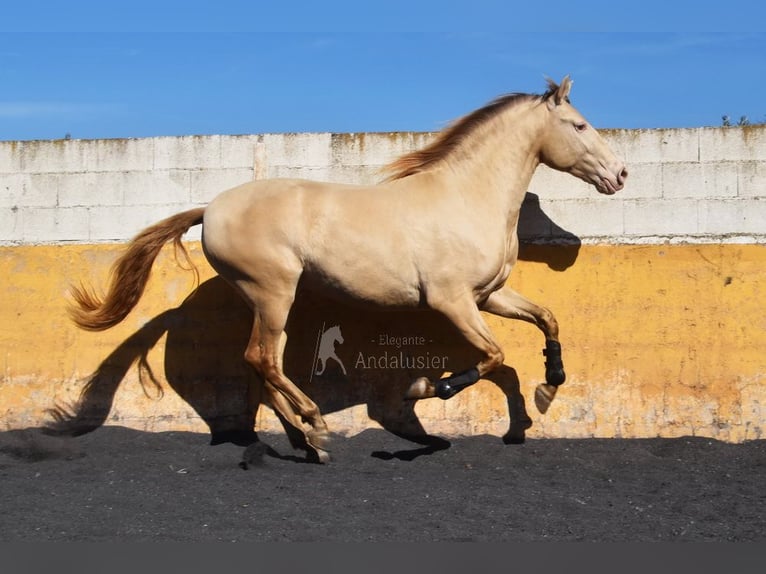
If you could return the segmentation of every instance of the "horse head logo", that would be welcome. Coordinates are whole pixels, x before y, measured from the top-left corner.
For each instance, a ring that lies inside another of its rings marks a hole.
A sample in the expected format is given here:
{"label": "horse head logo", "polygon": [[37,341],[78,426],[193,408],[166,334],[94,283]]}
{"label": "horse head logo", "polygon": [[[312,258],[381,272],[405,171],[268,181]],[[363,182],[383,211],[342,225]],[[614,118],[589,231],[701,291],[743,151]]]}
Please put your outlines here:
{"label": "horse head logo", "polygon": [[339,325],[336,325],[324,330],[324,325],[318,338],[317,349],[314,363],[315,367],[314,374],[318,375],[322,375],[325,371],[328,359],[333,359],[340,367],[344,375],[347,374],[345,366],[335,351],[335,343],[343,344],[344,340]]}

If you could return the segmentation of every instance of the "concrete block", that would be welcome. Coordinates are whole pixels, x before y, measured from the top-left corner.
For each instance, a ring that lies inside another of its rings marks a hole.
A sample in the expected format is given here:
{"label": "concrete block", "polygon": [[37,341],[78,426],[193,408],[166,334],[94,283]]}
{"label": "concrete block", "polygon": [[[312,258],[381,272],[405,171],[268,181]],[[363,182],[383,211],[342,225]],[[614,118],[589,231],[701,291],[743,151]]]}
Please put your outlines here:
{"label": "concrete block", "polygon": [[702,198],[706,197],[706,190],[705,177],[702,164],[696,163],[670,163],[662,165],[662,197],[673,198],[693,197]]}
{"label": "concrete block", "polygon": [[707,192],[705,197],[712,198],[728,198],[737,196],[738,188],[738,173],[737,162],[706,163],[703,167],[703,172],[705,179],[705,184]]}
{"label": "concrete block", "polygon": [[190,201],[194,204],[207,204],[220,193],[226,190],[253,180],[253,168],[234,168],[232,169],[208,170],[191,172],[191,190]]}
{"label": "concrete block", "polygon": [[737,162],[737,176],[738,180],[737,187],[737,196],[744,198],[766,197],[766,162],[747,161],[747,162]]}
{"label": "concrete block", "polygon": [[540,207],[547,216],[560,227],[582,239],[615,236],[620,237],[624,234],[623,211],[623,204],[619,201],[610,201],[611,198],[600,196],[587,200],[559,200],[553,201],[547,200],[540,196]]}
{"label": "concrete block", "polygon": [[10,244],[20,242],[22,238],[21,229],[21,216],[19,207],[15,206],[13,207],[0,207],[0,244]]}
{"label": "concrete block", "polygon": [[90,148],[88,155],[89,161],[89,171],[151,171],[154,167],[154,138],[133,139],[116,139],[94,140],[83,143]]}
{"label": "concrete block", "polygon": [[641,237],[666,237],[694,235],[698,233],[698,201],[693,199],[643,199],[624,202],[624,231],[626,236]]}
{"label": "concrete block", "polygon": [[331,133],[290,133],[288,134],[265,134],[262,141],[265,145],[265,160],[270,170],[276,166],[305,167],[329,167],[332,163],[331,140]]}
{"label": "concrete block", "polygon": [[0,174],[0,208],[8,206],[31,207],[55,207],[58,202],[58,196],[59,176],[55,174],[36,174],[18,173],[16,174]]}
{"label": "concrete block", "polygon": [[581,180],[569,174],[557,171],[545,165],[541,164],[535,172],[530,183],[528,192],[538,195],[541,199],[550,200],[577,200],[586,199],[598,193],[592,186]]}
{"label": "concrete block", "polygon": [[17,198],[19,184],[17,183],[18,175],[4,174],[0,173],[0,209],[12,206],[17,205],[16,196]]}
{"label": "concrete block", "polygon": [[169,170],[156,170],[149,172],[130,172],[121,174],[124,188],[124,205],[128,206],[135,205],[155,205],[176,204],[184,206],[190,204],[192,171],[188,170],[171,169]]}
{"label": "concrete block", "polygon": [[662,197],[663,189],[663,167],[661,163],[635,163],[628,166],[629,176],[623,190],[619,192],[617,198],[621,200],[628,200],[642,198],[658,198]]}
{"label": "concrete block", "polygon": [[87,140],[55,140],[49,141],[41,140],[24,142],[21,152],[22,171],[28,173],[62,173],[83,172],[95,169],[97,162],[96,156],[93,152],[93,144]]}
{"label": "concrete block", "polygon": [[620,154],[628,165],[629,172],[633,164],[669,162],[694,162],[699,160],[699,129],[652,129],[650,130],[607,130],[602,133],[616,153]]}
{"label": "concrete block", "polygon": [[759,125],[755,126],[708,128],[700,129],[700,161],[705,162],[728,161],[766,161],[766,125]]}
{"label": "concrete block", "polygon": [[88,207],[98,205],[119,205],[123,204],[125,190],[129,185],[124,174],[119,172],[88,172],[75,174],[67,173],[60,175],[58,195],[60,206],[64,208],[78,206]]}
{"label": "concrete block", "polygon": [[328,175],[327,181],[338,183],[356,185],[374,185],[383,181],[384,177],[383,172],[379,171],[379,166],[367,165],[334,165]]}
{"label": "concrete block", "polygon": [[153,139],[154,152],[153,167],[160,170],[185,169],[219,169],[222,163],[221,154],[221,136],[186,136],[184,137],[162,137]]}
{"label": "concrete block", "polygon": [[382,158],[390,156],[390,149],[386,149],[385,140],[372,134],[360,133],[333,133],[331,137],[332,161],[334,166],[352,166],[380,164],[386,163]]}
{"label": "concrete block", "polygon": [[189,209],[189,205],[142,205],[120,206],[98,206],[90,209],[89,230],[88,240],[97,242],[112,241],[123,242],[128,240],[147,227],[173,214]]}
{"label": "concrete block", "polygon": [[79,206],[93,206],[142,205],[177,203],[189,203],[191,174],[189,171],[171,170],[173,171],[161,171],[93,172],[74,174],[62,174],[59,186],[59,204],[64,207]]}
{"label": "concrete block", "polygon": [[261,136],[255,135],[240,135],[238,136],[221,136],[221,161],[220,165],[222,169],[238,169],[243,168],[253,170],[255,163],[255,147],[261,140]]}
{"label": "concrete block", "polygon": [[32,141],[19,143],[15,152],[20,171],[31,173],[76,173],[100,171],[118,171],[151,170],[153,166],[153,139],[107,139],[105,140],[74,140]]}
{"label": "concrete block", "polygon": [[24,176],[17,174],[6,174],[0,173],[0,209],[13,206],[18,206],[20,202],[21,192]]}
{"label": "concrete block", "polygon": [[737,167],[735,162],[713,162],[711,163],[668,163],[663,165],[663,198],[696,198],[737,197]]}
{"label": "concrete block", "polygon": [[22,170],[21,159],[24,142],[10,141],[0,141],[0,174],[12,174],[20,172]]}
{"label": "concrete block", "polygon": [[20,209],[21,227],[21,239],[27,244],[54,242],[84,241],[89,239],[89,209],[84,207],[73,207],[71,208],[24,208]]}
{"label": "concrete block", "polygon": [[707,235],[764,235],[766,218],[766,201],[757,199],[745,200],[733,199],[731,200],[705,200],[700,202],[699,209],[699,233]]}
{"label": "concrete block", "polygon": [[417,133],[411,132],[391,132],[389,133],[354,133],[332,134],[331,138],[332,158],[332,164],[346,166],[381,166],[389,163],[402,155],[426,146],[436,134],[428,132]]}
{"label": "concrete block", "polygon": [[653,131],[652,135],[659,138],[659,148],[661,160],[666,163],[671,162],[695,162],[699,161],[700,129],[662,129]]}

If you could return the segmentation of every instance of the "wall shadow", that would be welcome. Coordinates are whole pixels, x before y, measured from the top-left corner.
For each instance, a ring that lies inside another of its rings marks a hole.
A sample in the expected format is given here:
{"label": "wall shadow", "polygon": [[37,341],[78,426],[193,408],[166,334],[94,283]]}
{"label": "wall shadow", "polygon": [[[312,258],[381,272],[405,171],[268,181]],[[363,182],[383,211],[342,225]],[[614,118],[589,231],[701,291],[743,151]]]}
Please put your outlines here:
{"label": "wall shadow", "polygon": [[552,220],[548,216],[541,208],[539,196],[532,193],[527,193],[524,199],[520,213],[518,232],[520,241],[519,254],[519,259],[523,261],[533,261],[547,264],[549,268],[555,271],[563,271],[572,266],[577,259],[582,242],[578,236],[560,226]]}
{"label": "wall shadow", "polygon": [[[450,442],[428,434],[415,413],[413,402],[402,400],[409,385],[417,376],[440,377],[444,371],[462,370],[478,361],[478,352],[466,343],[449,322],[431,310],[374,310],[340,303],[301,288],[287,325],[288,341],[284,358],[285,372],[328,414],[356,405],[366,405],[368,416],[388,431],[420,446],[409,451],[375,452],[372,456],[407,460],[450,447]],[[98,428],[107,420],[117,391],[127,372],[137,363],[141,382],[147,391],[161,391],[161,385],[149,366],[148,353],[166,333],[163,376],[170,388],[192,407],[210,429],[212,445],[228,442],[246,446],[259,440],[254,428],[254,412],[263,400],[261,381],[243,359],[252,321],[252,312],[228,284],[217,276],[201,284],[179,307],[160,313],[116,348],[86,382],[78,402],[70,406],[59,405],[50,410],[46,431],[52,434],[80,435]],[[516,371],[506,365],[489,377],[506,395],[510,423],[503,440],[507,443],[522,443],[531,424]],[[522,251],[522,258],[543,262],[560,271],[574,264],[580,244],[573,241],[559,247],[528,245]],[[339,325],[344,341],[334,343],[335,356],[318,362],[322,335]],[[526,216],[539,219],[545,216],[533,199],[525,209]]]}

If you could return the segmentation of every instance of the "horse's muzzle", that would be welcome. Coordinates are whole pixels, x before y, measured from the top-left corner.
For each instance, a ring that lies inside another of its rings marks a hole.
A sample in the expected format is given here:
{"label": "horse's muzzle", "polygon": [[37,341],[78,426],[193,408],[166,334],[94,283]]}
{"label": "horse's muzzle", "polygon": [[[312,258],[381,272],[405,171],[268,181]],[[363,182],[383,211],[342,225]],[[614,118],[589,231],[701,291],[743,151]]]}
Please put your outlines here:
{"label": "horse's muzzle", "polygon": [[595,185],[599,192],[608,195],[612,195],[624,188],[628,173],[627,169],[623,166],[617,173],[616,175],[602,176]]}

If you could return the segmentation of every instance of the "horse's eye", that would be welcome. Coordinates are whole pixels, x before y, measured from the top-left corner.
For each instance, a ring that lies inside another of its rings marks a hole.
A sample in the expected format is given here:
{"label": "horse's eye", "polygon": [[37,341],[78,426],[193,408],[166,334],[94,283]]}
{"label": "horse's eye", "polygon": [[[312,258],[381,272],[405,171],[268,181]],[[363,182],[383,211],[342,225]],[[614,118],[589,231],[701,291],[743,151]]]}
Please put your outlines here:
{"label": "horse's eye", "polygon": [[577,132],[584,132],[587,128],[587,123],[581,122],[583,123],[578,123],[574,124],[574,126]]}

